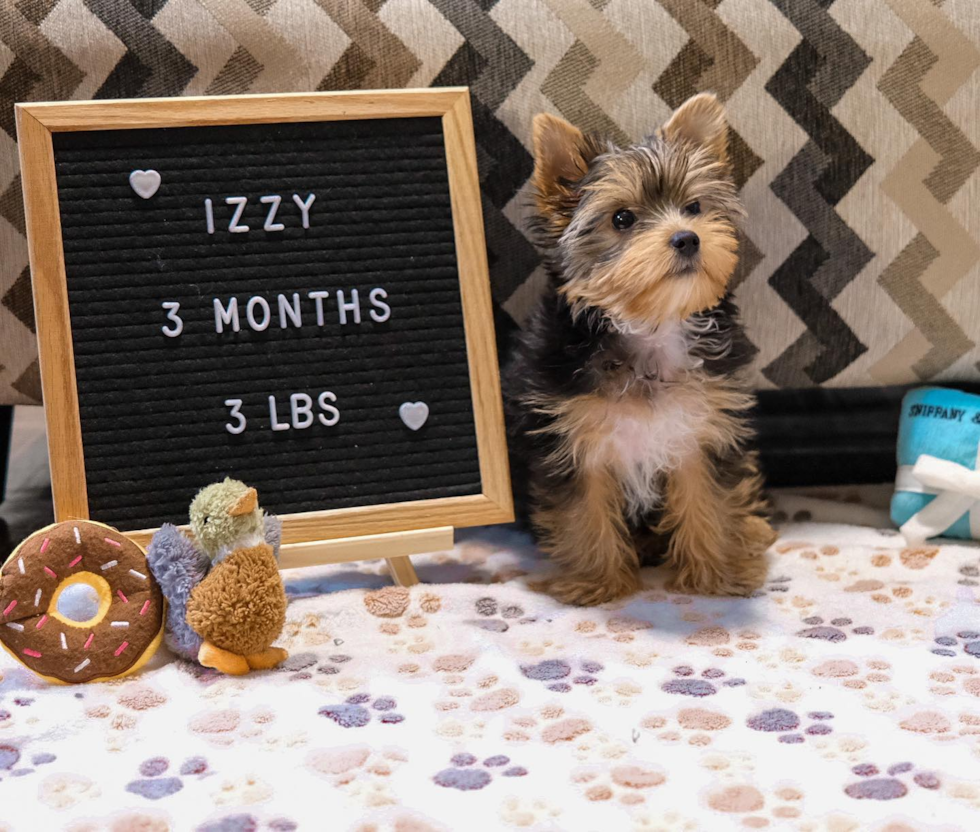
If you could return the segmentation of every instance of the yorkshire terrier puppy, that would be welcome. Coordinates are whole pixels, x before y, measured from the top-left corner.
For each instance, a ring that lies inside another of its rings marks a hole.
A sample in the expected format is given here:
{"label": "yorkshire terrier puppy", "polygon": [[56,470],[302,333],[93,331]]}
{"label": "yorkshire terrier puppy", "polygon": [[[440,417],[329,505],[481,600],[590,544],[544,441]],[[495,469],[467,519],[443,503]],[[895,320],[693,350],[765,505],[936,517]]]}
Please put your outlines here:
{"label": "yorkshire terrier puppy", "polygon": [[736,225],[744,214],[731,178],[724,110],[715,96],[701,93],[685,102],[659,131],[630,148],[604,143],[552,115],[538,114],[533,126],[537,242],[546,255],[550,284],[523,335],[504,382],[514,459],[528,469],[515,477],[529,488],[530,515],[541,546],[560,567],[560,573],[541,587],[563,602],[590,605],[617,599],[640,588],[639,565],[665,559],[677,571],[670,588],[691,593],[749,595],[766,577],[765,552],[776,536],[766,520],[757,465],[746,415],[753,402],[741,372],[753,356],[727,287],[737,262]]}

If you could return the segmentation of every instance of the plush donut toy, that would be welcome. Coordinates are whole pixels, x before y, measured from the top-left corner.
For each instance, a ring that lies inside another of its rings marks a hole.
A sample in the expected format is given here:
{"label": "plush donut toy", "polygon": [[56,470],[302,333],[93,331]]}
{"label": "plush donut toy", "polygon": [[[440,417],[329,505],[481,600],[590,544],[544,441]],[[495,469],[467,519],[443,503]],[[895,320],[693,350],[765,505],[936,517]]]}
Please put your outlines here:
{"label": "plush donut toy", "polygon": [[93,521],[64,521],[39,530],[23,541],[13,552],[0,570],[0,644],[19,662],[49,682],[70,684],[110,679],[134,672],[154,654],[163,637],[165,614],[163,594],[148,567],[144,550],[113,528]]}

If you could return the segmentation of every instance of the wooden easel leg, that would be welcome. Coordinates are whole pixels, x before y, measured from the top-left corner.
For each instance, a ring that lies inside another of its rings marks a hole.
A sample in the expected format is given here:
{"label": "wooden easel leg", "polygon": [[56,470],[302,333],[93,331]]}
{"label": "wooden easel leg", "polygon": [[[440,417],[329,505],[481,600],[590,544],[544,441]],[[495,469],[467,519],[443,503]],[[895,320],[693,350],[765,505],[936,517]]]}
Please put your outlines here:
{"label": "wooden easel leg", "polygon": [[413,586],[419,583],[413,564],[408,556],[391,558],[386,559],[393,579],[398,586],[405,587]]}

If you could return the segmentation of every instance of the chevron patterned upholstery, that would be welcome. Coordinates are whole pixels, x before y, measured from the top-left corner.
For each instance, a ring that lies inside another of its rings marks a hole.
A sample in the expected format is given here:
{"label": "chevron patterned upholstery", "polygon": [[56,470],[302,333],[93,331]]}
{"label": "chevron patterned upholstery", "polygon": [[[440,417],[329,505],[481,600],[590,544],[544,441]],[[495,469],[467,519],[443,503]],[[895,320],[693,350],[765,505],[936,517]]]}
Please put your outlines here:
{"label": "chevron patterned upholstery", "polygon": [[0,402],[37,402],[40,392],[12,104],[17,101],[450,85],[471,86],[493,289],[501,330],[520,325],[543,281],[537,255],[525,235],[530,121],[535,111],[550,111],[624,142],[646,133],[692,92],[714,89],[729,105],[735,173],[750,212],[737,282],[749,334],[757,348],[756,387],[869,386],[936,380],[980,381],[980,17],[975,0],[0,0]]}

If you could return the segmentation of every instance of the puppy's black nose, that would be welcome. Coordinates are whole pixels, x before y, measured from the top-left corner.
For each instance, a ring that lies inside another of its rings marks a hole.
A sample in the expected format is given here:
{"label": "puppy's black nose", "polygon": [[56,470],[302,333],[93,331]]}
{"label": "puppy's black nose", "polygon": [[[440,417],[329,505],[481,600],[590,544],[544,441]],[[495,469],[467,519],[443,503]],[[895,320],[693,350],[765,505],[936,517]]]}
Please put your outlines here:
{"label": "puppy's black nose", "polygon": [[691,257],[698,253],[700,241],[698,235],[692,231],[686,230],[674,233],[670,239],[670,245],[674,248],[680,256]]}

